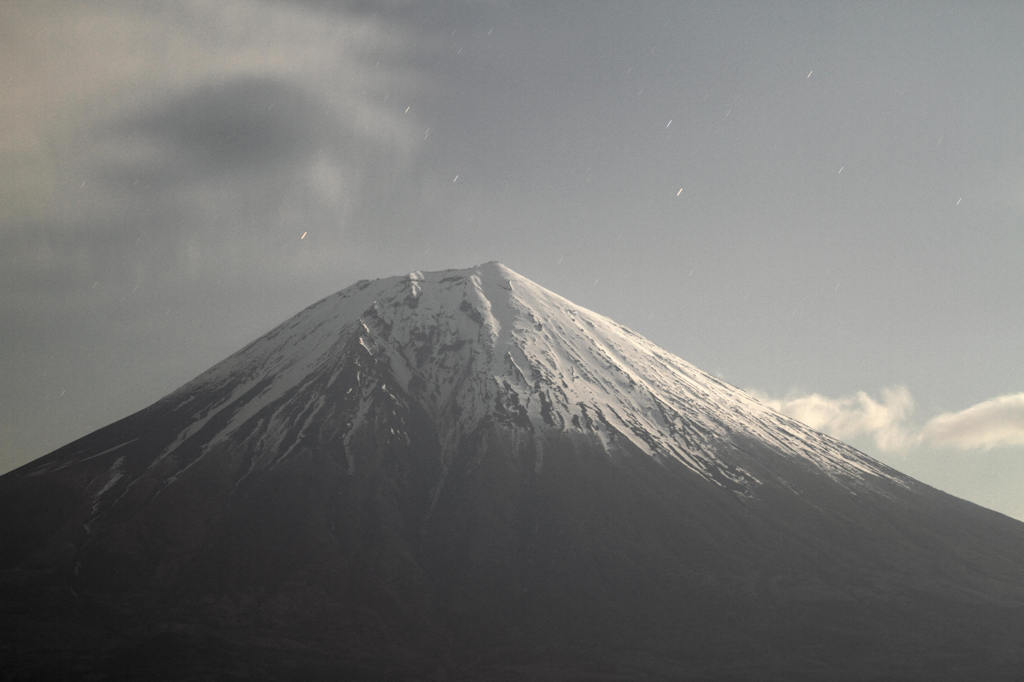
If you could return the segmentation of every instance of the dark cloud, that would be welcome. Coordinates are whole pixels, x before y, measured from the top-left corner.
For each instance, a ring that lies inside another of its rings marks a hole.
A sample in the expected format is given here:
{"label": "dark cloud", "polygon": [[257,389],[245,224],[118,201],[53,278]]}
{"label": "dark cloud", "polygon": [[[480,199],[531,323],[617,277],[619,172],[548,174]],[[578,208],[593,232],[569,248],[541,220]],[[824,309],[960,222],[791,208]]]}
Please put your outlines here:
{"label": "dark cloud", "polygon": [[[100,152],[97,162],[107,166],[98,170],[114,181],[203,182],[208,176],[250,170],[263,165],[292,163],[318,152],[336,155],[341,153],[345,131],[330,104],[302,86],[271,77],[244,76],[227,80],[201,84],[183,94],[172,97],[156,106],[128,115],[123,115],[101,127],[97,136]],[[138,147],[141,153],[133,153],[133,147]]]}
{"label": "dark cloud", "polygon": [[[305,8],[319,12],[376,18],[423,30],[457,27],[464,30],[467,25],[500,9],[499,3],[476,0],[461,0],[446,2],[422,2],[415,0],[272,0],[276,3]],[[529,3],[520,3],[517,11],[530,11]]]}

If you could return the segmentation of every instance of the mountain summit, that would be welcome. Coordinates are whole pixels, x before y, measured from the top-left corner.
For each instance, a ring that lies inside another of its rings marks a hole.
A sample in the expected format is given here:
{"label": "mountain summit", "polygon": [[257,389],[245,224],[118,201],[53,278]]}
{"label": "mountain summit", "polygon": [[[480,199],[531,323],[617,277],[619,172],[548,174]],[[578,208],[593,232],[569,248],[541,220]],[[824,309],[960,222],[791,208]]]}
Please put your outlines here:
{"label": "mountain summit", "polygon": [[166,678],[549,679],[1013,679],[1024,662],[1024,646],[1014,634],[1024,627],[1024,524],[936,491],[765,406],[613,321],[568,301],[493,261],[471,269],[421,273],[361,282],[316,303],[150,407],[0,478],[1,627],[15,675],[88,673]]}

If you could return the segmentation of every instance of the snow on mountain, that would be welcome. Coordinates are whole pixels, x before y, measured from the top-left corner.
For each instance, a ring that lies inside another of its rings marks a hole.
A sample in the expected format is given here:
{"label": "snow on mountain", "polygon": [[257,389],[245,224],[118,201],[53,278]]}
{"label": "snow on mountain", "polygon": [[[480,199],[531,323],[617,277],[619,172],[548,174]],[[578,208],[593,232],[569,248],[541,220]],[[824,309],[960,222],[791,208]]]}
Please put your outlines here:
{"label": "snow on mountain", "polygon": [[[289,455],[282,442],[337,408],[332,393],[353,355],[385,369],[404,396],[413,396],[438,425],[443,446],[450,452],[486,418],[501,415],[531,426],[538,453],[537,468],[543,467],[543,432],[571,432],[598,439],[610,457],[638,451],[658,460],[676,460],[711,482],[754,496],[760,480],[725,454],[737,447],[737,435],[771,444],[780,456],[806,461],[852,489],[880,478],[906,486],[906,478],[850,447],[769,409],[751,396],[698,369],[618,323],[564,299],[495,261],[474,268],[421,273],[361,282],[316,303],[169,396],[177,411],[187,411],[197,395],[216,395],[156,459],[154,467],[214,420],[221,421],[211,445],[257,430],[279,460]],[[358,372],[355,385],[346,387],[350,413],[349,432],[359,429],[373,395],[390,390],[377,372]]]}

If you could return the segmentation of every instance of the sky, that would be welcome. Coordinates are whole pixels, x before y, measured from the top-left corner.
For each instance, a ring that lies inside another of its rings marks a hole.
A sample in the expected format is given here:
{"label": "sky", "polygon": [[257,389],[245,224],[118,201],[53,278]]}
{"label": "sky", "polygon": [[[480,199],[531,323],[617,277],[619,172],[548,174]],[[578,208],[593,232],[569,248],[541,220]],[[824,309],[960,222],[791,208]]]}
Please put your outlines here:
{"label": "sky", "polygon": [[0,311],[0,473],[146,406],[312,302],[362,279],[499,261],[555,292],[627,325],[682,358],[931,485],[1024,520],[1024,96],[1024,6],[1017,2],[576,2],[228,0],[161,3],[12,1],[0,4]]}

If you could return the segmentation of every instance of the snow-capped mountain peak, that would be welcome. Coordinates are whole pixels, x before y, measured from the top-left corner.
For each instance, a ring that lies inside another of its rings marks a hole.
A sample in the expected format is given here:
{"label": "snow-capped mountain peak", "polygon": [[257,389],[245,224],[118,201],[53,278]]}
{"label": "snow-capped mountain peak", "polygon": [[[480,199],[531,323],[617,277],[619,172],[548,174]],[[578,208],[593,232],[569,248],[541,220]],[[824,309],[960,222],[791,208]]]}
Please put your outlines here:
{"label": "snow-capped mountain peak", "polygon": [[760,479],[738,454],[746,437],[769,443],[779,455],[808,463],[850,486],[881,477],[904,484],[901,476],[851,448],[771,410],[747,394],[702,371],[614,321],[570,302],[496,261],[468,269],[421,272],[358,283],[311,306],[227,360],[183,387],[172,396],[183,410],[198,394],[217,397],[163,454],[166,456],[214,420],[223,423],[213,443],[256,431],[271,441],[282,441],[297,425],[298,414],[308,425],[338,409],[338,377],[354,372],[360,395],[342,395],[348,428],[356,431],[373,411],[367,405],[385,395],[402,404],[413,401],[439,425],[439,440],[449,452],[486,420],[520,426],[533,436],[538,468],[543,466],[544,435],[556,431],[599,441],[608,456],[642,455],[680,463],[711,482],[754,495]]}

